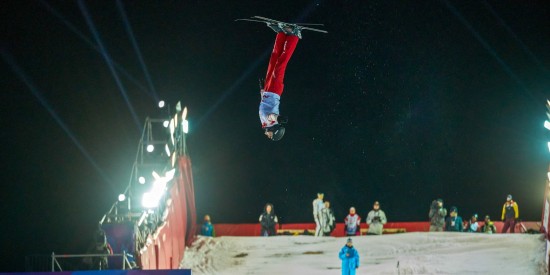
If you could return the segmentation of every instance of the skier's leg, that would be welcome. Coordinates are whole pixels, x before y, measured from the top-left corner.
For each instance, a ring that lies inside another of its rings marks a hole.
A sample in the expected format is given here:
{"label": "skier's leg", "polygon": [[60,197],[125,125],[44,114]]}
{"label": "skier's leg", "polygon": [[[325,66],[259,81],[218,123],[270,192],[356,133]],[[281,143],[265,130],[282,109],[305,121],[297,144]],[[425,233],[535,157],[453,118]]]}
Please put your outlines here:
{"label": "skier's leg", "polygon": [[282,32],[278,32],[276,36],[272,53],[269,62],[266,77],[265,79],[264,90],[268,91],[267,88],[270,84],[275,66],[280,55],[282,54],[286,39],[286,35]]}
{"label": "skier's leg", "polygon": [[297,45],[299,38],[294,35],[287,35],[283,50],[283,51],[279,56],[276,63],[271,76],[269,76],[270,80],[269,85],[266,80],[266,85],[265,90],[281,95],[283,91],[284,85],[283,83],[286,67]]}

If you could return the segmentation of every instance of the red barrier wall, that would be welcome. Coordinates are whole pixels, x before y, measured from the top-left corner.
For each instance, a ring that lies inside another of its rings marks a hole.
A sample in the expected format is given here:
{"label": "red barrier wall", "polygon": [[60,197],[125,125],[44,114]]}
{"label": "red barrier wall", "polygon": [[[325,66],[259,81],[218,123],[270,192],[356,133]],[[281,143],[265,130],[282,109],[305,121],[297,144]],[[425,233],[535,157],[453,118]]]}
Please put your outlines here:
{"label": "red barrier wall", "polygon": [[[259,224],[215,224],[214,227],[216,232],[216,236],[260,236],[260,232],[261,228]],[[383,227],[387,229],[404,229],[408,232],[425,232],[429,231],[429,222],[389,222]],[[315,223],[300,223],[298,224],[286,224],[278,225],[276,229],[290,230],[288,229],[309,230],[315,230]],[[345,236],[344,225],[343,223],[337,223],[337,226],[330,236],[337,237],[341,237]],[[540,222],[523,222],[523,225],[528,229],[534,229],[538,231],[540,227]],[[503,225],[503,222],[494,222],[497,229],[497,233],[500,233]],[[360,228],[368,228],[367,224],[362,224]],[[516,233],[520,233],[520,231],[516,226]],[[482,226],[484,222],[479,222],[480,226]]]}
{"label": "red barrier wall", "polygon": [[171,201],[166,205],[168,213],[165,223],[152,235],[148,236],[147,246],[141,255],[142,269],[174,269],[178,268],[183,256],[186,244],[191,244],[194,238],[196,219],[196,212],[194,198],[194,191],[190,158],[183,156],[178,159],[178,173],[169,192]]}

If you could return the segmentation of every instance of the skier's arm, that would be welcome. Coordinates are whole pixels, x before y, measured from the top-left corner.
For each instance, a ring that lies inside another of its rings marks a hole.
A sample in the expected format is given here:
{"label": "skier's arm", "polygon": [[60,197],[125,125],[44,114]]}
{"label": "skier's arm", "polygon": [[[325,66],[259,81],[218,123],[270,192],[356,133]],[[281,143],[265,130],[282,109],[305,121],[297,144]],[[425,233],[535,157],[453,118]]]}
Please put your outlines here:
{"label": "skier's arm", "polygon": [[513,207],[515,211],[515,219],[518,219],[519,215],[519,211],[517,203],[515,203],[514,202]]}
{"label": "skier's arm", "polygon": [[505,216],[505,210],[506,202],[503,206],[502,211],[501,220],[504,220]]}
{"label": "skier's arm", "polygon": [[381,209],[380,211],[380,221],[382,224],[386,224],[387,223],[387,219],[385,214]]}

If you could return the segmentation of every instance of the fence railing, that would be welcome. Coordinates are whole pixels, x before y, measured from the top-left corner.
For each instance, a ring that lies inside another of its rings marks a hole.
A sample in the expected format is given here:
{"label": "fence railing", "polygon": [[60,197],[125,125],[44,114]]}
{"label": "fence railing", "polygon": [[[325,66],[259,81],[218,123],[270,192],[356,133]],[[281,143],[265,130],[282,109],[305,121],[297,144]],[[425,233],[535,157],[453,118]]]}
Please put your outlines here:
{"label": "fence railing", "polygon": [[[132,268],[127,256],[127,253],[125,252],[122,254],[84,254],[62,255],[57,255],[53,252],[52,251],[51,260],[51,270],[52,272],[59,271],[63,271],[63,269],[59,263],[58,258],[93,258],[116,257],[122,257],[123,259],[122,269],[126,271],[126,268]],[[106,267],[102,267],[101,262],[100,263],[99,269],[101,270]],[[55,270],[57,266],[58,270]]]}

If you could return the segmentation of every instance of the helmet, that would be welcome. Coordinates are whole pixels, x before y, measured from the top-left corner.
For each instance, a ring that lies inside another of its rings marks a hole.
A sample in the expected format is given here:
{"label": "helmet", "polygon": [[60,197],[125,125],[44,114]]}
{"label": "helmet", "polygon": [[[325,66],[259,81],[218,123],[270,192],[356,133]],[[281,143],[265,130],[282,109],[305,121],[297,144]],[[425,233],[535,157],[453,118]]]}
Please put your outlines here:
{"label": "helmet", "polygon": [[285,131],[285,127],[284,127],[279,124],[275,124],[275,125],[266,128],[266,131],[272,132],[273,134],[271,139],[274,141],[278,141],[282,139],[284,135]]}

